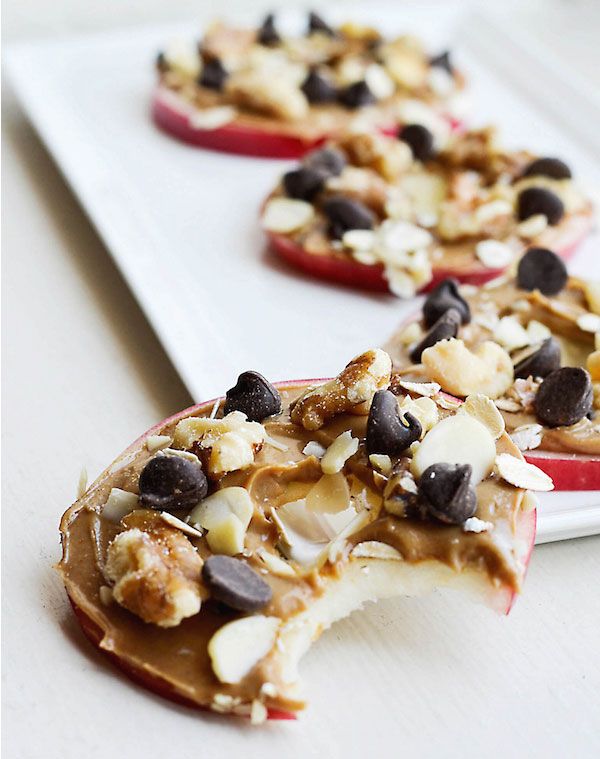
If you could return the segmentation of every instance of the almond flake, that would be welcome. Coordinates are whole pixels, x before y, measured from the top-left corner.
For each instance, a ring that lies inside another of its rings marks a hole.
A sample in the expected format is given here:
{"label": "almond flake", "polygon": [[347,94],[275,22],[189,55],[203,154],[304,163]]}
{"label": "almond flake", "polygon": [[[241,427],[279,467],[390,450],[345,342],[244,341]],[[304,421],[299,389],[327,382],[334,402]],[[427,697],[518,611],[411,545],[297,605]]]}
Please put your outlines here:
{"label": "almond flake", "polygon": [[82,497],[85,493],[87,489],[88,482],[88,478],[87,469],[83,466],[79,476],[76,493],[78,499]]}
{"label": "almond flake", "polygon": [[149,452],[155,452],[162,449],[167,448],[171,445],[173,441],[171,437],[167,435],[151,435],[145,440],[146,447]]}
{"label": "almond flake", "polygon": [[527,424],[519,427],[510,433],[510,437],[517,447],[522,451],[531,450],[536,448],[541,444],[543,433],[543,427],[538,424]]}
{"label": "almond flake", "polygon": [[402,345],[409,345],[416,342],[421,338],[423,331],[418,321],[413,321],[404,328],[394,339],[399,341]]}
{"label": "almond flake", "polygon": [[254,699],[251,706],[250,719],[252,725],[256,725],[263,724],[267,719],[268,713],[266,708],[264,704],[258,699]]}
{"label": "almond flake", "polygon": [[420,395],[428,397],[434,397],[440,392],[441,388],[439,384],[434,382],[424,383],[426,382],[420,382],[400,381],[399,384],[405,389],[410,392],[413,392]]}
{"label": "almond flake", "polygon": [[506,481],[519,488],[536,491],[550,491],[554,489],[554,485],[551,478],[540,469],[534,465],[506,453],[503,453],[496,456],[496,467],[501,477]]}
{"label": "almond flake", "polygon": [[369,457],[370,464],[380,472],[386,476],[390,474],[392,467],[392,463],[391,459],[388,455],[380,454],[371,454]]}
{"label": "almond flake", "polygon": [[113,600],[113,595],[112,588],[106,585],[102,585],[99,589],[99,597],[101,602],[104,606],[108,606],[112,604]]}
{"label": "almond flake", "polygon": [[138,495],[118,488],[112,488],[105,504],[101,512],[104,517],[110,521],[117,523],[125,516],[138,507],[139,503]]}
{"label": "almond flake", "polygon": [[309,441],[301,452],[307,456],[313,456],[318,459],[322,458],[326,451],[326,448],[316,441]]}
{"label": "almond flake", "polygon": [[359,439],[353,438],[350,431],[345,431],[334,440],[328,448],[321,461],[321,465],[322,471],[326,474],[334,474],[341,471],[344,465],[349,458],[357,452],[359,444]]}
{"label": "almond flake", "polygon": [[342,238],[343,245],[348,248],[355,251],[370,251],[374,246],[376,239],[376,233],[372,230],[366,230],[356,229],[345,232]]}
{"label": "almond flake", "polygon": [[464,522],[461,529],[465,532],[479,533],[493,530],[493,523],[482,520],[476,517],[471,517]]}
{"label": "almond flake", "polygon": [[467,397],[460,410],[471,415],[485,426],[493,437],[497,439],[501,436],[505,428],[505,423],[503,418],[493,401],[486,396],[481,394],[475,394]]}
{"label": "almond flake", "polygon": [[265,435],[265,439],[264,442],[279,451],[283,452],[289,450],[289,446],[282,442],[276,440],[268,435]]}
{"label": "almond flake", "polygon": [[418,491],[416,483],[413,477],[408,473],[399,479],[399,483],[400,487],[406,492],[411,493],[416,495]]}
{"label": "almond flake", "polygon": [[517,231],[520,236],[529,239],[536,237],[542,233],[546,228],[548,224],[547,218],[545,214],[536,214],[521,222],[517,227]]}
{"label": "almond flake", "polygon": [[402,560],[402,555],[398,550],[387,544],[377,541],[363,541],[354,547],[350,555],[355,558],[370,558],[384,560]]}
{"label": "almond flake", "polygon": [[600,332],[600,316],[596,314],[590,313],[585,313],[580,316],[577,320],[577,326],[583,331],[594,333]]}
{"label": "almond flake", "polygon": [[190,536],[200,538],[204,535],[202,532],[188,524],[182,520],[167,512],[162,511],[160,515],[164,522],[166,522],[169,526],[173,527]]}
{"label": "almond flake", "polygon": [[287,198],[272,198],[266,205],[262,217],[262,223],[264,228],[269,231],[277,233],[291,233],[304,227],[313,219],[315,211],[312,205],[304,201]]}
{"label": "almond flake", "polygon": [[486,268],[503,268],[509,265],[514,258],[514,253],[508,245],[499,241],[490,239],[481,241],[476,245],[476,255]]}
{"label": "almond flake", "polygon": [[261,559],[269,571],[273,574],[277,576],[290,578],[296,576],[296,572],[292,566],[282,558],[263,547],[259,547],[255,552],[257,556]]}
{"label": "almond flake", "polygon": [[190,114],[188,121],[190,126],[194,129],[201,130],[215,130],[234,120],[237,115],[237,110],[231,106],[220,106],[212,108],[207,108],[200,110],[196,110]]}
{"label": "almond flake", "polygon": [[517,402],[510,399],[504,398],[499,398],[494,401],[497,408],[503,411],[515,413],[521,410],[522,406]]}

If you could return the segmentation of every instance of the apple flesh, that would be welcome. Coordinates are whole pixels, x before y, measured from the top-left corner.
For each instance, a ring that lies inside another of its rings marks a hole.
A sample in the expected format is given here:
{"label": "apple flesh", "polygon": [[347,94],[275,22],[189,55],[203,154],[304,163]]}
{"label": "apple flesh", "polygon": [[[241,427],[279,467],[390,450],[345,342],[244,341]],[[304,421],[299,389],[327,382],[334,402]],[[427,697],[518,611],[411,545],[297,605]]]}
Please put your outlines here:
{"label": "apple flesh", "polygon": [[[365,601],[400,595],[419,595],[433,591],[437,587],[446,586],[464,590],[499,613],[508,614],[517,595],[510,588],[492,585],[485,574],[476,570],[466,570],[459,573],[437,561],[430,561],[414,566],[402,561],[388,561],[377,559],[363,559],[351,563],[340,578],[331,577],[326,583],[323,594],[289,626],[281,650],[289,652],[289,658],[281,663],[293,672],[302,656],[323,630],[363,605]],[[168,681],[118,654],[103,648],[104,630],[71,597],[67,587],[67,594],[76,618],[85,636],[129,678],[143,687],[171,701],[200,710],[208,710],[174,689]],[[161,433],[166,426],[175,424],[185,417],[212,409],[215,399],[191,407],[155,425],[135,441],[103,472],[87,491],[86,499],[93,498],[93,492],[104,487],[113,475],[143,447],[147,438]],[[517,514],[515,544],[521,552],[518,558],[523,567],[527,566],[534,543],[536,528],[536,514],[533,510]],[[280,389],[305,387],[327,381],[323,378],[277,383]],[[294,712],[277,709],[268,709],[268,720],[289,720],[297,718]],[[63,518],[62,531],[66,530],[73,511],[69,510]],[[372,569],[368,574],[361,571],[366,561]]]}
{"label": "apple flesh", "polygon": [[[315,138],[302,139],[301,137],[264,129],[233,121],[213,129],[202,129],[193,126],[194,107],[179,98],[172,92],[162,87],[158,87],[155,92],[151,107],[152,119],[164,131],[191,145],[227,153],[266,158],[287,159],[300,158],[310,151],[322,146],[332,135],[323,134]],[[380,132],[389,136],[395,136],[399,124],[380,126]],[[448,122],[453,132],[463,128],[460,122],[448,116]]]}

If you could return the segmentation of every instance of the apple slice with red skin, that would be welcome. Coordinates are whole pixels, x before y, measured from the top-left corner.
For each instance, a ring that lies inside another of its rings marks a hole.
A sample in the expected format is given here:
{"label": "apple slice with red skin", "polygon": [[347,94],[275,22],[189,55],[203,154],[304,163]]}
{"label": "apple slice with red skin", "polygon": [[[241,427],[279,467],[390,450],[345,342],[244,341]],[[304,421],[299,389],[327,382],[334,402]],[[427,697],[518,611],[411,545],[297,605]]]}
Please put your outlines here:
{"label": "apple slice with red skin", "polygon": [[[153,98],[151,110],[154,122],[164,131],[191,145],[228,153],[257,157],[283,159],[300,158],[308,152],[321,146],[333,135],[325,134],[318,137],[303,139],[301,137],[234,121],[213,129],[203,129],[193,126],[193,115],[198,111],[165,87],[157,87]],[[381,133],[394,137],[398,129],[398,124],[380,126]],[[453,131],[461,129],[461,122],[448,116],[448,121]]]}
{"label": "apple slice with red skin", "polygon": [[[93,645],[128,677],[139,685],[164,698],[185,706],[204,711],[210,710],[175,690],[167,680],[154,674],[128,659],[102,647],[104,629],[84,611],[71,596],[67,588],[67,595],[75,616],[84,634]],[[167,425],[171,425],[188,416],[212,409],[217,399],[190,407],[156,424],[129,446],[96,480],[88,489],[87,494],[103,486],[108,478],[136,453],[141,449],[148,437],[159,434]],[[516,537],[523,546],[523,552],[520,559],[524,566],[528,564],[535,540],[536,524],[536,513],[534,509],[526,512],[522,511],[517,515]],[[508,588],[492,588],[486,592],[483,599],[488,605],[499,613],[508,614],[516,598],[516,593]],[[299,386],[303,387],[329,381],[325,378],[306,380],[300,380],[276,383],[277,388],[287,389]],[[267,715],[269,720],[296,720],[296,713],[284,710],[268,708]],[[61,532],[67,528],[74,506],[63,517]],[[452,396],[447,395],[448,399],[456,401]]]}
{"label": "apple slice with red skin", "polygon": [[[583,491],[600,489],[600,458],[588,455],[574,453],[546,451],[536,449],[531,451],[524,451],[523,455],[527,462],[536,466],[552,478],[555,491]],[[398,328],[398,333],[411,323],[421,319],[421,313],[419,312],[406,319]],[[454,399],[461,403],[460,399]]]}
{"label": "apple slice with red skin", "polygon": [[[380,292],[390,292],[389,284],[384,275],[384,268],[382,264],[364,264],[354,260],[349,256],[343,257],[335,252],[320,254],[312,253],[286,235],[266,231],[270,246],[279,256],[296,268],[316,278],[334,282],[366,290]],[[471,266],[459,268],[434,267],[432,280],[420,292],[428,292],[449,276],[464,284],[481,285],[505,273],[507,267],[497,268],[489,268],[476,261]],[[569,236],[564,246],[555,250],[565,261],[571,258],[589,231],[592,221],[590,217],[589,225],[582,224],[576,238]]]}

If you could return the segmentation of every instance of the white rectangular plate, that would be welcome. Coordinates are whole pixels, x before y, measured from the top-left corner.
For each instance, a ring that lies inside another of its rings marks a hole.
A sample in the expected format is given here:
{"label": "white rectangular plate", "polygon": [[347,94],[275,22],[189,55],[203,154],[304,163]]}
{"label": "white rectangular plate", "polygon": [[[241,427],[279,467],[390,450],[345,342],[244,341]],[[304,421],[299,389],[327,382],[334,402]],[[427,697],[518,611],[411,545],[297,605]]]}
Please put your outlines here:
{"label": "white rectangular plate", "polygon": [[[7,56],[12,80],[26,111],[97,228],[193,396],[199,401],[222,393],[243,369],[256,368],[272,380],[332,375],[351,357],[374,344],[381,344],[402,318],[415,309],[415,302],[401,302],[393,297],[352,291],[298,275],[266,251],[257,219],[260,202],[288,163],[224,155],[187,147],[159,132],[149,119],[149,101],[154,81],[153,60],[161,46],[174,37],[190,38],[197,26],[130,30],[56,42],[13,45]],[[516,89],[510,73],[518,69],[519,46],[510,49],[505,30],[499,33],[487,18],[458,16],[450,9],[438,8],[434,17],[427,9],[387,8],[352,15],[374,19],[387,30],[412,30],[424,37],[434,51],[450,41],[458,62],[469,76],[473,111],[478,123],[501,122],[506,144],[531,146],[541,153],[563,156],[586,184],[598,183],[600,168],[593,154],[594,135],[586,128],[579,134],[577,108],[583,106],[563,84],[561,106],[572,115],[559,127],[550,101],[536,94],[535,107]],[[589,493],[544,496],[539,536],[548,541],[600,531],[600,509],[583,506]],[[583,246],[571,268],[582,274],[599,269],[593,256],[599,240],[596,235]],[[510,67],[495,68],[496,61],[510,62]]]}

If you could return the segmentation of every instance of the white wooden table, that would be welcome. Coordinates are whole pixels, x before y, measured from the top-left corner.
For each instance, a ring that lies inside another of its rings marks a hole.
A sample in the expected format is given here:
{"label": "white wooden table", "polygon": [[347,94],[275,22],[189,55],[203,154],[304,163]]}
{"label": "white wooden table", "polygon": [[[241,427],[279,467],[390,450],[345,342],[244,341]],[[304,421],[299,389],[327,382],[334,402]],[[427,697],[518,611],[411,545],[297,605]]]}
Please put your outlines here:
{"label": "white wooden table", "polygon": [[[524,595],[508,619],[500,619],[456,595],[380,604],[341,623],[322,638],[302,668],[312,704],[298,723],[269,725],[264,730],[171,706],[122,680],[85,642],[70,615],[61,585],[51,566],[59,556],[57,522],[73,497],[82,464],[92,477],[144,428],[189,403],[188,395],[81,209],[5,87],[4,93],[4,343],[3,622],[4,746],[7,759],[92,757],[245,757],[454,756],[592,757],[600,755],[600,550],[600,537],[542,546],[535,550]],[[82,3],[78,0],[12,0],[5,8],[4,38],[61,34],[193,15],[195,3],[187,0]],[[540,37],[600,84],[597,47],[600,17],[591,2],[553,3],[521,3],[514,17],[527,22]],[[394,652],[394,667],[382,669],[379,648]],[[229,2],[228,12],[249,2]]]}

